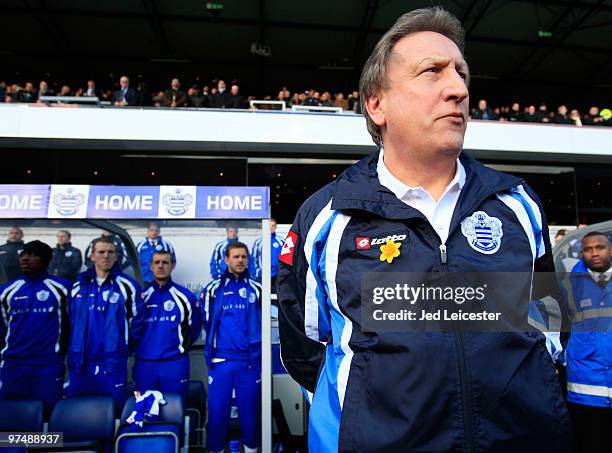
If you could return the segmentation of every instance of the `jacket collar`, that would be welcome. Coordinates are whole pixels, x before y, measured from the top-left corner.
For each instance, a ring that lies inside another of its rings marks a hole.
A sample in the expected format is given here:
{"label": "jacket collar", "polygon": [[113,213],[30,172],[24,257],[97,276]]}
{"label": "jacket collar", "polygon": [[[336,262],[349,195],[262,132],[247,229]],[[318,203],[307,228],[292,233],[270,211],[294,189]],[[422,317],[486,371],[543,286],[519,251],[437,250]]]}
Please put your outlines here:
{"label": "jacket collar", "polygon": [[[88,281],[95,281],[96,279],[95,267],[92,266],[91,268],[84,272],[84,276],[87,282]],[[105,281],[114,280],[120,272],[117,270],[117,266],[113,266],[113,267],[110,272]]]}
{"label": "jacket collar", "polygon": [[45,279],[49,277],[49,273],[45,270],[35,274],[25,274],[23,275],[23,279],[29,282],[40,281]]}
{"label": "jacket collar", "polygon": [[[333,185],[333,199],[331,209],[336,210],[361,210],[388,219],[400,219],[425,218],[420,212],[402,202],[388,189],[380,184],[378,177],[377,168],[379,149],[346,170]],[[516,186],[523,182],[520,178],[499,172],[489,168],[462,152],[459,158],[466,172],[466,179],[458,201],[458,205],[451,223],[455,223],[456,218],[462,218],[492,194],[506,190]]]}
{"label": "jacket collar", "polygon": [[172,287],[174,283],[172,279],[173,278],[169,278],[166,284],[162,285],[158,284],[155,280],[152,281],[150,285],[151,286],[156,290],[165,289],[171,288]]}

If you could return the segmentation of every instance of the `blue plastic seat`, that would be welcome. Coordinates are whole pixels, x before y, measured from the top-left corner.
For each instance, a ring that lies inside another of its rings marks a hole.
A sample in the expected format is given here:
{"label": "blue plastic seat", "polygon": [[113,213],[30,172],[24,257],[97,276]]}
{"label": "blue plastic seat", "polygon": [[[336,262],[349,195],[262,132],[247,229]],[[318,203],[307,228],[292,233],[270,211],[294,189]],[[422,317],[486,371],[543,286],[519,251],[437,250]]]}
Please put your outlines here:
{"label": "blue plastic seat", "polygon": [[[0,400],[0,432],[43,432],[43,425],[44,403],[40,400],[24,399],[16,400]],[[24,453],[27,451],[26,447],[14,447],[16,446],[7,447],[8,443],[1,443],[0,450],[3,453]]]}
{"label": "blue plastic seat", "polygon": [[64,437],[64,447],[52,451],[108,451],[114,440],[114,402],[111,397],[101,396],[82,396],[62,400],[57,403],[51,415],[48,428],[49,432],[62,432]]}
{"label": "blue plastic seat", "polygon": [[204,421],[204,417],[206,413],[206,392],[203,381],[194,380],[189,383],[188,399],[185,410],[190,419],[189,434],[189,445],[194,446],[202,445],[203,441]]}
{"label": "blue plastic seat", "polygon": [[167,453],[178,453],[179,447],[179,438],[174,432],[166,431],[161,432],[124,433],[118,436],[115,445],[115,453],[140,453],[144,452]]}

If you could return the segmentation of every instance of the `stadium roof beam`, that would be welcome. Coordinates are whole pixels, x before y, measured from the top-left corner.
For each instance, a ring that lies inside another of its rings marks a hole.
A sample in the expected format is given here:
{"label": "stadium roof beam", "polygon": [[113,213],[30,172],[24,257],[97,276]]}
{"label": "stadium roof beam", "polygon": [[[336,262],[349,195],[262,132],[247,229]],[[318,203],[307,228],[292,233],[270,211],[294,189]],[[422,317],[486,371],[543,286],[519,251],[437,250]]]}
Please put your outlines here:
{"label": "stadium roof beam", "polygon": [[[596,7],[602,4],[605,0],[599,0],[598,2],[591,5],[591,8],[581,15],[568,26],[563,28],[567,30],[547,48],[547,50],[536,59],[529,69],[529,73],[534,73],[537,68],[541,65],[543,61],[547,58],[556,50],[562,47],[563,42],[575,31],[574,29],[579,26],[596,12]],[[557,20],[550,29],[551,32],[558,30],[559,26],[568,15],[571,12],[575,11],[572,6],[568,6],[568,7]],[[540,46],[538,45],[528,56],[519,67],[524,71],[527,71],[526,64],[530,60],[532,55],[539,53]]]}
{"label": "stadium roof beam", "polygon": [[143,0],[143,4],[147,13],[147,18],[159,43],[162,56],[166,56],[171,55],[171,51],[161,20],[158,10],[157,1],[155,0]]}
{"label": "stadium roof beam", "polygon": [[378,6],[378,0],[368,0],[364,9],[360,26],[352,57],[352,61],[355,66],[358,66],[361,62],[362,57],[365,44],[370,28]]}
{"label": "stadium roof beam", "polygon": [[594,9],[600,12],[612,12],[612,5],[596,5],[592,3],[588,3],[583,1],[574,1],[552,0],[510,0],[510,2],[522,3],[537,4],[541,6],[547,6],[566,7],[570,6],[575,9],[585,9],[589,10]]}
{"label": "stadium roof beam", "polygon": [[479,8],[475,18],[472,21],[469,28],[467,30],[465,35],[467,40],[485,14],[491,4],[493,0],[488,0],[485,2],[481,2],[478,0],[474,0],[470,5],[468,9],[464,15],[462,22],[464,22],[471,11],[477,3],[484,4]]}

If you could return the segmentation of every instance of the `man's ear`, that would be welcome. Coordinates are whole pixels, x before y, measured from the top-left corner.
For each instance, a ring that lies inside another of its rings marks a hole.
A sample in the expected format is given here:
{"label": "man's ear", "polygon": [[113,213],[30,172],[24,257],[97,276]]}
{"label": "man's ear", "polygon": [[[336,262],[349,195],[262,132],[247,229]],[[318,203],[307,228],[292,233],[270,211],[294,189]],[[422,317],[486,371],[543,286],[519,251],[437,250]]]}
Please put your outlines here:
{"label": "man's ear", "polygon": [[383,93],[379,92],[378,94],[370,96],[366,98],[365,107],[368,114],[372,120],[377,126],[381,127],[386,124],[386,118],[384,110]]}

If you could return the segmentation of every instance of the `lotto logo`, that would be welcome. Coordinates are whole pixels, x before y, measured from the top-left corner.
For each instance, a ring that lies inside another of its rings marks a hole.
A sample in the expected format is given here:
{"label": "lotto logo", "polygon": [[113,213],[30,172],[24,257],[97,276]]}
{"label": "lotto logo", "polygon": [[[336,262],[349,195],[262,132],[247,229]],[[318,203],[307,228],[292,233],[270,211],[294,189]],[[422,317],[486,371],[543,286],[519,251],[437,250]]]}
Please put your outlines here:
{"label": "lotto logo", "polygon": [[293,265],[293,254],[295,245],[298,239],[298,235],[294,232],[290,230],[285,241],[280,253],[279,260],[284,263],[291,266]]}
{"label": "lotto logo", "polygon": [[400,242],[404,241],[406,239],[407,235],[403,234],[394,235],[396,234],[392,235],[389,235],[385,237],[372,239],[371,244],[372,246],[377,245],[383,245],[387,243],[387,241]]}
{"label": "lotto logo", "polygon": [[356,238],[356,246],[357,250],[365,250],[370,249],[370,239],[367,237],[360,237]]}

